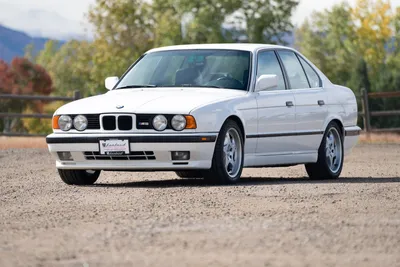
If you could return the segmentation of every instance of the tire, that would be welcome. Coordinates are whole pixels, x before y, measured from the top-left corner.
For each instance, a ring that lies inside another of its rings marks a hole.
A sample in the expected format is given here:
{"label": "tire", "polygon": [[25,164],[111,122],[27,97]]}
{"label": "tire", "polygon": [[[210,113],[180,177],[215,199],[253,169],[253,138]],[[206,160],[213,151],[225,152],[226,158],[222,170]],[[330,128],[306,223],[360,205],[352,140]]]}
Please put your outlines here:
{"label": "tire", "polygon": [[68,170],[58,169],[59,174],[61,178],[66,184],[71,185],[90,185],[94,184],[97,180],[99,176],[101,171],[99,170],[95,171],[77,170]]}
{"label": "tire", "polygon": [[[213,156],[211,169],[203,172],[204,178],[207,182],[215,184],[233,184],[239,181],[243,169],[244,155],[244,141],[243,134],[237,123],[228,119],[222,127],[218,136]],[[224,164],[228,160],[229,164]]]}
{"label": "tire", "polygon": [[175,172],[178,177],[183,178],[193,179],[196,178],[202,178],[203,176],[201,171],[191,170],[187,171],[177,171]]}
{"label": "tire", "polygon": [[316,163],[306,164],[305,167],[309,177],[312,179],[316,179],[320,180],[325,179],[337,179],[340,175],[343,167],[344,155],[343,140],[343,136],[340,126],[335,122],[331,122],[327,127],[325,132],[320,146],[318,152],[318,159]]}

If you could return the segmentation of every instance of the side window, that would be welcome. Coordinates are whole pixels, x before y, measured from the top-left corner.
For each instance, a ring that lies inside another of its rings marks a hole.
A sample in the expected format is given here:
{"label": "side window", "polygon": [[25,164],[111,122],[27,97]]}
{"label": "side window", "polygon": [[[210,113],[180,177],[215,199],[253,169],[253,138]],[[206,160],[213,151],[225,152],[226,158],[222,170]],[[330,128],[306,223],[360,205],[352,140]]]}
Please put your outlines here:
{"label": "side window", "polygon": [[278,86],[276,90],[286,90],[283,73],[279,62],[274,51],[266,51],[264,52],[260,52],[258,55],[257,76],[258,79],[261,75],[270,74],[274,74],[278,76]]}
{"label": "side window", "polygon": [[303,66],[307,76],[310,84],[312,88],[316,88],[321,87],[320,80],[318,75],[314,69],[302,58],[299,56],[300,61],[302,65]]}
{"label": "side window", "polygon": [[310,88],[307,78],[301,65],[297,57],[294,52],[288,51],[278,51],[278,53],[282,60],[283,64],[285,67],[290,84],[290,88],[293,89],[299,89]]}

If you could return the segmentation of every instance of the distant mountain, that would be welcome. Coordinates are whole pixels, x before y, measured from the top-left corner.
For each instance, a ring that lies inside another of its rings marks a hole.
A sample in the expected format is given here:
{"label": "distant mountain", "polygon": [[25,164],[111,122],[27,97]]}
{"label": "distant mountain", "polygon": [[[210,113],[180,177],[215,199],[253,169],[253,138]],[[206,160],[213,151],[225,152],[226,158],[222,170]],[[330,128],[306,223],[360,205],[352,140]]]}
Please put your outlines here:
{"label": "distant mountain", "polygon": [[62,16],[55,12],[50,12],[45,10],[37,9],[31,9],[24,11],[20,11],[17,16],[3,20],[3,24],[7,26],[11,26],[15,29],[20,29],[32,36],[40,37],[61,39],[65,40],[74,39],[85,39],[83,28],[84,29],[83,25],[76,21],[68,19]]}
{"label": "distant mountain", "polygon": [[[33,44],[36,52],[44,48],[44,44],[50,39],[38,37],[31,37],[25,33],[8,28],[0,25],[0,59],[4,60],[9,63],[14,57],[19,56],[23,56],[25,52],[24,49],[29,44]],[[60,44],[64,43],[62,40]]]}
{"label": "distant mountain", "polygon": [[48,9],[34,7],[40,4],[18,5],[12,1],[0,0],[0,24],[6,27],[22,31],[32,36],[38,37],[51,38],[63,40],[76,39],[87,39],[85,30],[88,26],[79,21],[82,19],[68,17],[66,13],[61,14],[55,11]]}

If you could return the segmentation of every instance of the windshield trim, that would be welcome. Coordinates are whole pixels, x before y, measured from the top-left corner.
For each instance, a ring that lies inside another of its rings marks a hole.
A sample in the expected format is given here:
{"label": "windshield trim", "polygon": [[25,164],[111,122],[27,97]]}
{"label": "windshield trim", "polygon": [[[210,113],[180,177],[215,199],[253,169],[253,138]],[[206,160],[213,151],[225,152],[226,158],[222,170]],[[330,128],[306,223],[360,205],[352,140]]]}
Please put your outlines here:
{"label": "windshield trim", "polygon": [[[115,85],[112,90],[120,90],[118,89],[117,89],[119,84],[123,79],[131,70],[136,64],[146,56],[150,54],[157,53],[169,52],[174,51],[190,51],[209,50],[230,51],[235,51],[248,52],[250,56],[249,67],[249,74],[248,83],[246,89],[247,90],[241,90],[243,91],[250,92],[251,83],[253,75],[252,76],[253,68],[253,63],[254,53],[251,51],[246,50],[242,49],[233,49],[213,48],[203,48],[199,49],[179,49],[167,50],[151,52],[147,52],[141,55],[123,74]],[[230,89],[228,88],[220,88],[223,89]],[[160,86],[159,88],[164,88]]]}

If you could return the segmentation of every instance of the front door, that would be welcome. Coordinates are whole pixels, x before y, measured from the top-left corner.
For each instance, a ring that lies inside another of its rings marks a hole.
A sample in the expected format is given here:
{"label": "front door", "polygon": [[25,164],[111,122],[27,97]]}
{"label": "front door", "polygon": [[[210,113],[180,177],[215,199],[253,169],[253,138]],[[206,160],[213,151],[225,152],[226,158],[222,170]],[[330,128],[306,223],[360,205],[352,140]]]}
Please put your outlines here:
{"label": "front door", "polygon": [[[292,151],[294,143],[292,134],[295,132],[295,99],[291,90],[286,90],[286,84],[281,66],[276,55],[275,51],[269,50],[258,52],[257,61],[257,78],[264,74],[274,74],[278,76],[278,87],[265,91],[258,92],[256,97],[258,108],[258,123],[257,146],[256,151],[257,157],[264,157],[265,160],[260,160],[266,164],[270,163],[267,156],[289,155]],[[274,163],[277,163],[278,157],[274,157]]]}

